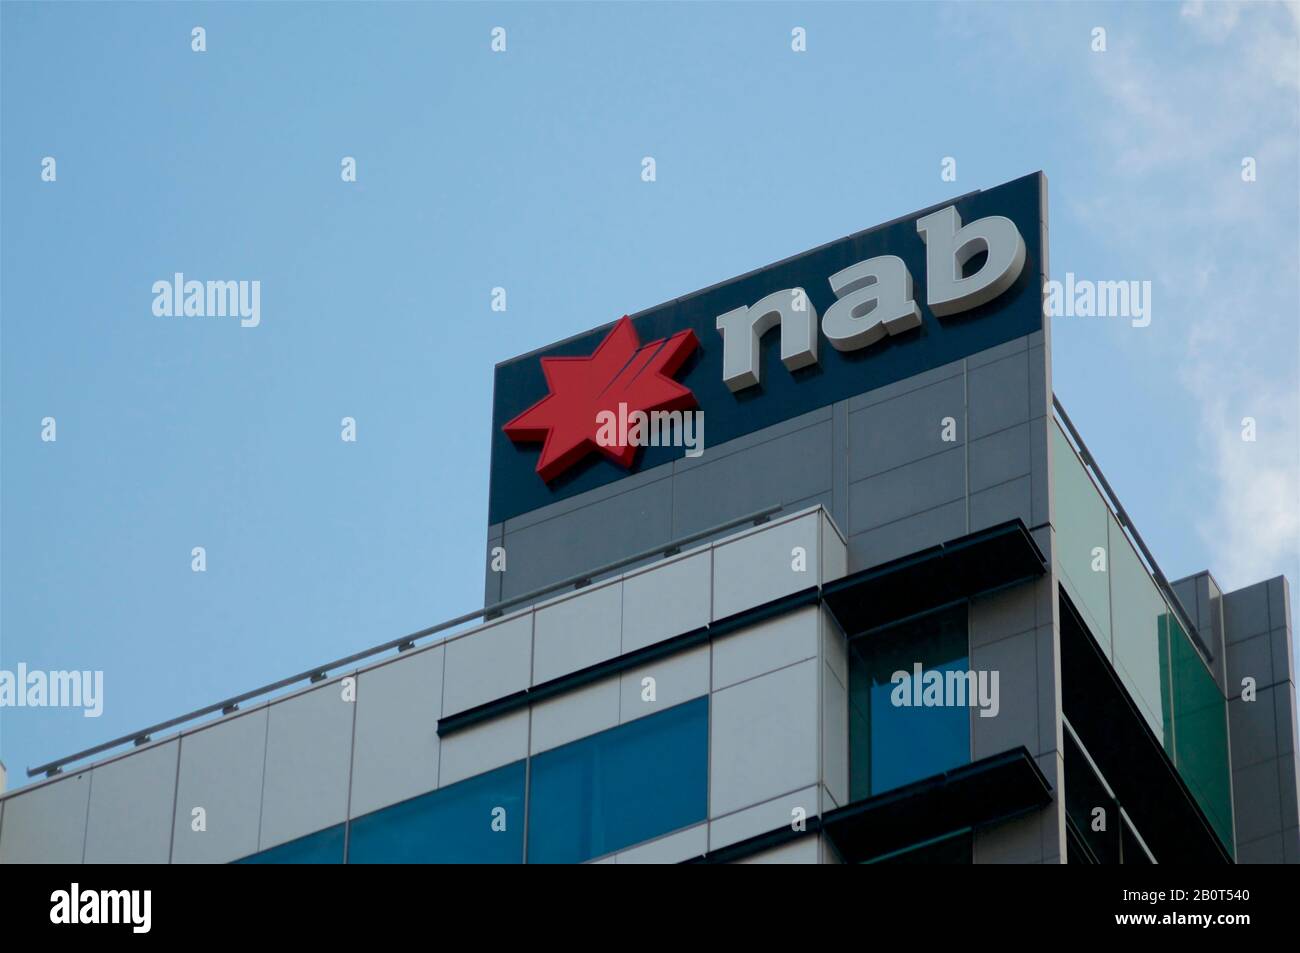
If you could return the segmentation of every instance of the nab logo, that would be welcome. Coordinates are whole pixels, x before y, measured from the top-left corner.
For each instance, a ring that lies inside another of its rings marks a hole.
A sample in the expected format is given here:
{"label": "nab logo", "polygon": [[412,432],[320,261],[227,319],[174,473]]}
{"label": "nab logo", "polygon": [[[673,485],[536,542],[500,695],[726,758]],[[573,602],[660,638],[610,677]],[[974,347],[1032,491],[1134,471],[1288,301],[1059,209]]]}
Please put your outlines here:
{"label": "nab logo", "polygon": [[[536,471],[548,485],[591,453],[600,453],[627,469],[632,466],[638,446],[621,426],[619,440],[602,439],[601,417],[618,419],[684,411],[698,406],[693,392],[672,377],[700,344],[693,329],[642,346],[631,320],[625,314],[589,357],[544,357],[540,359],[549,394],[504,425],[504,433],[515,443],[542,442]],[[805,287],[787,287],[716,315],[713,323],[722,340],[721,378],[733,395],[761,385],[761,339],[770,331],[779,331],[781,361],[791,373],[819,363],[818,344],[822,335],[838,353],[858,351],[922,327],[922,314],[907,263],[897,255],[877,255],[816,279],[828,282],[834,298],[820,319]],[[933,316],[944,320],[995,300],[1015,284],[1027,262],[1026,244],[1014,220],[997,214],[963,223],[956,206],[947,206],[915,220],[915,229],[925,247],[925,304]]]}
{"label": "nab logo", "polygon": [[631,441],[611,443],[598,439],[601,418],[607,414],[622,414],[682,411],[698,406],[692,391],[672,378],[700,343],[693,331],[687,330],[642,346],[632,321],[625,314],[589,357],[541,358],[541,363],[549,394],[503,426],[504,432],[515,442],[541,442],[543,447],[535,470],[548,484],[592,452],[599,452],[626,469],[631,467],[638,447]]}

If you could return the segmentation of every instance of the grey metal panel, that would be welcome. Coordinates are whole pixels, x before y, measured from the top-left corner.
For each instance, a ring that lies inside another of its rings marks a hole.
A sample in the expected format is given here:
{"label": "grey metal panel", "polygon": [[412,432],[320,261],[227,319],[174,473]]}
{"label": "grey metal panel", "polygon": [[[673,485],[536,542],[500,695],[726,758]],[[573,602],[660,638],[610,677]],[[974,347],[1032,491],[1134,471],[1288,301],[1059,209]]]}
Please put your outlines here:
{"label": "grey metal panel", "polygon": [[1295,753],[1296,701],[1294,683],[1280,685],[1274,694],[1275,702],[1275,723],[1278,728],[1278,754],[1287,755]]}
{"label": "grey metal panel", "polygon": [[969,436],[971,440],[994,433],[1029,419],[1029,362],[1027,353],[1021,353],[984,366],[971,368],[967,374],[969,409]]}
{"label": "grey metal panel", "polygon": [[708,824],[704,823],[693,826],[618,853],[616,857],[616,864],[674,864],[701,855],[708,849]]}
{"label": "grey metal panel", "polygon": [[1232,768],[1236,770],[1276,757],[1279,752],[1275,703],[1275,697],[1280,691],[1276,688],[1266,687],[1258,690],[1256,700],[1248,703],[1237,696],[1229,700],[1229,721]]}
{"label": "grey metal panel", "polygon": [[259,849],[266,849],[345,821],[350,785],[353,724],[356,706],[338,680],[270,705]]}
{"label": "grey metal panel", "polygon": [[[518,530],[506,529],[507,571],[504,575],[502,595],[507,598],[533,590],[666,542],[672,538],[672,484],[670,468],[661,466],[664,478]],[[720,521],[716,516],[700,529]]]}
{"label": "grey metal panel", "polygon": [[179,749],[179,742],[173,740],[94,767],[87,820],[85,863],[141,863],[164,864],[170,860]]}
{"label": "grey metal panel", "polygon": [[832,434],[831,467],[832,488],[831,499],[826,505],[833,519],[841,526],[848,526],[848,497],[850,453],[849,448],[849,422],[848,401],[840,401],[832,406]]}
{"label": "grey metal panel", "polygon": [[[1061,684],[1059,629],[1048,614],[1046,623],[1041,621],[1035,631],[1035,642],[1037,675],[1039,755],[1044,756],[1053,750],[1059,754],[1063,749],[1063,730],[1061,722],[1063,710]],[[1034,589],[1054,591],[1055,587],[1049,577],[1030,584]],[[1064,847],[1064,822],[1062,818],[1059,849]],[[1053,775],[1044,770],[1045,774],[1055,789],[1057,785]]]}
{"label": "grey metal panel", "polygon": [[[173,840],[172,862],[224,863],[257,852],[268,710],[263,707],[250,713],[227,717],[213,725],[182,736]],[[194,831],[196,808],[202,810],[206,830]]]}
{"label": "grey metal panel", "polygon": [[1051,377],[1050,354],[1043,346],[1029,347],[1028,356],[1029,399],[1029,415],[1031,419],[1051,415]]}
{"label": "grey metal panel", "polygon": [[713,644],[712,688],[716,691],[818,655],[821,618],[821,608],[814,605],[777,616],[715,640]]}
{"label": "grey metal panel", "polygon": [[965,497],[965,448],[958,447],[853,483],[850,487],[850,534],[856,534],[917,514]]}
{"label": "grey metal panel", "polygon": [[[716,620],[818,584],[821,578],[819,512],[811,511],[797,518],[783,520],[716,546],[713,553],[713,615]],[[803,571],[795,570],[794,547],[801,547],[807,556]]]}
{"label": "grey metal panel", "polygon": [[1280,833],[1282,820],[1279,786],[1279,764],[1277,758],[1244,767],[1233,772],[1233,792],[1237,839],[1243,843]]}
{"label": "grey metal panel", "polygon": [[852,413],[881,402],[893,399],[922,387],[926,387],[951,377],[963,375],[965,368],[965,362],[960,360],[934,368],[913,376],[867,392],[850,397],[848,410]]}
{"label": "grey metal panel", "polygon": [[695,458],[683,456],[672,464],[675,475],[710,464],[730,455],[751,449],[831,420],[833,405],[828,405],[716,445],[705,444],[705,453]]}
{"label": "grey metal panel", "polygon": [[1243,679],[1247,677],[1254,678],[1257,688],[1272,686],[1275,682],[1272,653],[1272,640],[1267,633],[1243,641],[1230,644],[1227,649],[1228,679],[1234,695],[1240,694]]}
{"label": "grey metal panel", "polygon": [[1014,355],[1022,354],[1029,347],[1028,336],[1015,339],[974,354],[967,358],[967,368],[981,367]]}
{"label": "grey metal panel", "polygon": [[709,826],[709,850],[716,850],[790,824],[795,816],[795,811],[802,811],[808,817],[814,817],[819,810],[820,786],[811,785],[806,787],[711,820]]}
{"label": "grey metal panel", "polygon": [[530,753],[535,754],[614,727],[619,723],[620,693],[620,679],[616,676],[565,693],[534,705],[532,709],[532,725],[530,735]]}
{"label": "grey metal panel", "polygon": [[996,716],[982,717],[980,711],[973,706],[970,711],[972,730],[972,759],[977,760],[1023,745],[1035,756],[1053,747],[1050,743],[1045,747],[1040,739],[1038,702],[1039,696],[1036,632],[1026,632],[972,648],[970,655],[970,668],[976,672],[997,672],[999,679],[998,701],[999,709]]}
{"label": "grey metal panel", "polygon": [[499,547],[504,548],[503,524],[489,525],[484,564],[485,583],[484,605],[492,605],[502,600],[502,581],[503,573],[493,569],[494,556],[493,549]]}
{"label": "grey metal panel", "polygon": [[726,520],[739,517],[770,505],[791,503],[822,492],[830,492],[832,487],[831,464],[832,433],[830,420],[826,420],[715,460],[711,459],[706,449],[702,464],[681,471],[674,477],[672,536],[679,536],[699,531]]}
{"label": "grey metal panel", "polygon": [[1298,772],[1297,760],[1292,753],[1278,758],[1279,789],[1281,804],[1281,824],[1284,829],[1300,826],[1300,801],[1296,798],[1300,789],[1300,776]]}
{"label": "grey metal panel", "polygon": [[439,742],[436,726],[441,710],[444,667],[444,645],[405,653],[395,661],[360,672],[357,684],[356,719],[349,813],[354,817],[403,801],[438,787]]}
{"label": "grey metal panel", "polygon": [[1006,637],[1035,629],[1039,623],[1035,588],[1034,584],[1026,583],[1005,588],[989,594],[974,597],[970,603],[968,628],[970,648],[978,648]]}
{"label": "grey metal panel", "polygon": [[525,612],[505,619],[445,642],[445,668],[442,715],[446,716],[485,703],[526,688],[530,684],[533,622],[532,612]]}
{"label": "grey metal panel", "polygon": [[0,832],[0,863],[43,863],[80,864],[84,856],[87,807],[90,789],[90,772],[86,771],[10,795],[5,802],[5,823]]}
{"label": "grey metal panel", "polygon": [[515,713],[498,717],[447,737],[440,744],[439,784],[443,787],[524,758],[528,751],[530,714],[527,709]]}
{"label": "grey metal panel", "polygon": [[852,572],[880,564],[930,546],[965,535],[967,525],[967,507],[965,499],[961,499],[892,523],[850,536],[849,541],[849,571]]}
{"label": "grey metal panel", "polygon": [[1032,492],[1031,477],[1025,476],[970,494],[968,532],[976,532],[1018,518],[1028,526],[1032,519]]}
{"label": "grey metal panel", "polygon": [[1225,639],[1228,643],[1242,641],[1253,636],[1270,631],[1268,588],[1267,582],[1261,582],[1223,595]]}
{"label": "grey metal panel", "polygon": [[1030,442],[1031,423],[1025,422],[971,442],[969,449],[969,489],[974,492],[1001,484],[1031,472]]}
{"label": "grey metal panel", "polygon": [[647,486],[652,483],[669,479],[674,471],[675,463],[665,463],[649,469],[632,472],[618,481],[600,486],[577,496],[564,499],[548,505],[520,514],[505,521],[503,531],[504,535],[509,535],[547,520],[553,519]]}
{"label": "grey metal panel", "polygon": [[[623,673],[620,680],[619,721],[624,723],[708,694],[710,690],[710,645],[702,646],[655,661]],[[652,699],[643,681],[647,678],[654,678]]]}
{"label": "grey metal panel", "polygon": [[1269,600],[1270,623],[1273,628],[1291,628],[1289,589],[1286,578],[1282,576],[1278,576],[1267,581]]}
{"label": "grey metal panel", "polygon": [[1267,836],[1258,840],[1239,844],[1237,850],[1237,859],[1240,864],[1280,864],[1285,863],[1285,858],[1282,840],[1275,836]]}
{"label": "grey metal panel", "polygon": [[822,806],[822,810],[847,804],[849,795],[849,781],[848,694],[846,685],[837,677],[829,660],[824,660],[822,666],[822,764],[821,773],[826,792],[833,803]]}
{"label": "grey metal panel", "polygon": [[584,589],[551,603],[538,606],[535,612],[532,683],[538,684],[570,673],[616,656],[621,652],[622,582],[616,581]]}
{"label": "grey metal panel", "polygon": [[[893,399],[872,405],[849,415],[849,480],[856,481],[961,446],[966,442],[964,380],[958,375],[909,392]],[[943,441],[943,420],[951,416],[956,422],[954,443]]]}
{"label": "grey metal panel", "polygon": [[1293,661],[1293,648],[1290,630],[1284,628],[1274,628],[1267,637],[1270,651],[1270,670],[1273,682],[1294,682]]}
{"label": "grey metal panel", "polygon": [[625,576],[623,584],[621,652],[627,653],[700,627],[709,623],[712,597],[712,550],[707,548],[701,551],[657,563],[653,568]]}
{"label": "grey metal panel", "polygon": [[[710,817],[716,817],[818,782],[818,678],[821,662],[814,658],[713,693],[710,730]],[[810,817],[816,811],[816,803],[807,806]]]}

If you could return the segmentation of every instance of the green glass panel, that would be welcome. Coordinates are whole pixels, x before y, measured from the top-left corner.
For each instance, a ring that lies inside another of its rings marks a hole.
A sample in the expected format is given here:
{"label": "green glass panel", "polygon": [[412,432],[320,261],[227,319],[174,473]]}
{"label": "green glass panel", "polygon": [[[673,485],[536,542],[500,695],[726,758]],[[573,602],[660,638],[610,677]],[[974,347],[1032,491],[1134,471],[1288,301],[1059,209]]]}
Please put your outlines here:
{"label": "green glass panel", "polygon": [[1166,710],[1169,692],[1169,654],[1163,645],[1167,628],[1161,624],[1168,610],[1159,589],[1113,516],[1108,516],[1111,593],[1113,664],[1158,740],[1166,742]]}
{"label": "green glass panel", "polygon": [[1101,645],[1107,658],[1112,658],[1109,581],[1107,571],[1100,571],[1097,550],[1108,552],[1109,543],[1107,524],[1110,511],[1059,426],[1054,421],[1053,432],[1054,447],[1053,460],[1054,523],[1056,534],[1053,554],[1058,575],[1075,605],[1085,616],[1091,632]]}
{"label": "green glass panel", "polygon": [[1172,669],[1175,763],[1182,777],[1228,850],[1234,850],[1226,709],[1226,703],[1214,679],[1175,617],[1171,613],[1169,621]]}

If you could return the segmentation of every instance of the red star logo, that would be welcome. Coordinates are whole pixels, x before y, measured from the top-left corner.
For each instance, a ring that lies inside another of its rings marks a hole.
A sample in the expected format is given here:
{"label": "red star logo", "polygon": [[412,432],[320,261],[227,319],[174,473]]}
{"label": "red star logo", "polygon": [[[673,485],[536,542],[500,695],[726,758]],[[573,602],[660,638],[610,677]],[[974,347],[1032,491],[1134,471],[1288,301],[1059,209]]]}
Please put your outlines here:
{"label": "red star logo", "polygon": [[631,320],[624,315],[590,357],[543,357],[540,362],[550,393],[502,427],[514,442],[544,442],[535,471],[548,483],[592,452],[599,452],[624,467],[630,467],[637,449],[635,445],[602,446],[597,442],[598,414],[606,410],[618,416],[620,403],[626,404],[626,413],[692,409],[698,405],[691,390],[671,378],[698,346],[698,338],[690,329],[642,346]]}

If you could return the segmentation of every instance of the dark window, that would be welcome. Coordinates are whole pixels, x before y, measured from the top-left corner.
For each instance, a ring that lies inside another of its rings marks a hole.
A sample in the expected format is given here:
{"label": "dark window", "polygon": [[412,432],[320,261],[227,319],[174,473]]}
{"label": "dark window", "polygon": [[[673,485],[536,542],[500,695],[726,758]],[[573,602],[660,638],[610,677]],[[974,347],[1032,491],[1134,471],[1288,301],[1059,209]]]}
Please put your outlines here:
{"label": "dark window", "polygon": [[1104,786],[1071,736],[1067,731],[1064,743],[1064,759],[1066,812],[1075,829],[1076,834],[1087,846],[1096,863],[1113,864],[1120,862],[1120,833],[1123,825],[1117,802],[1107,794]]}

